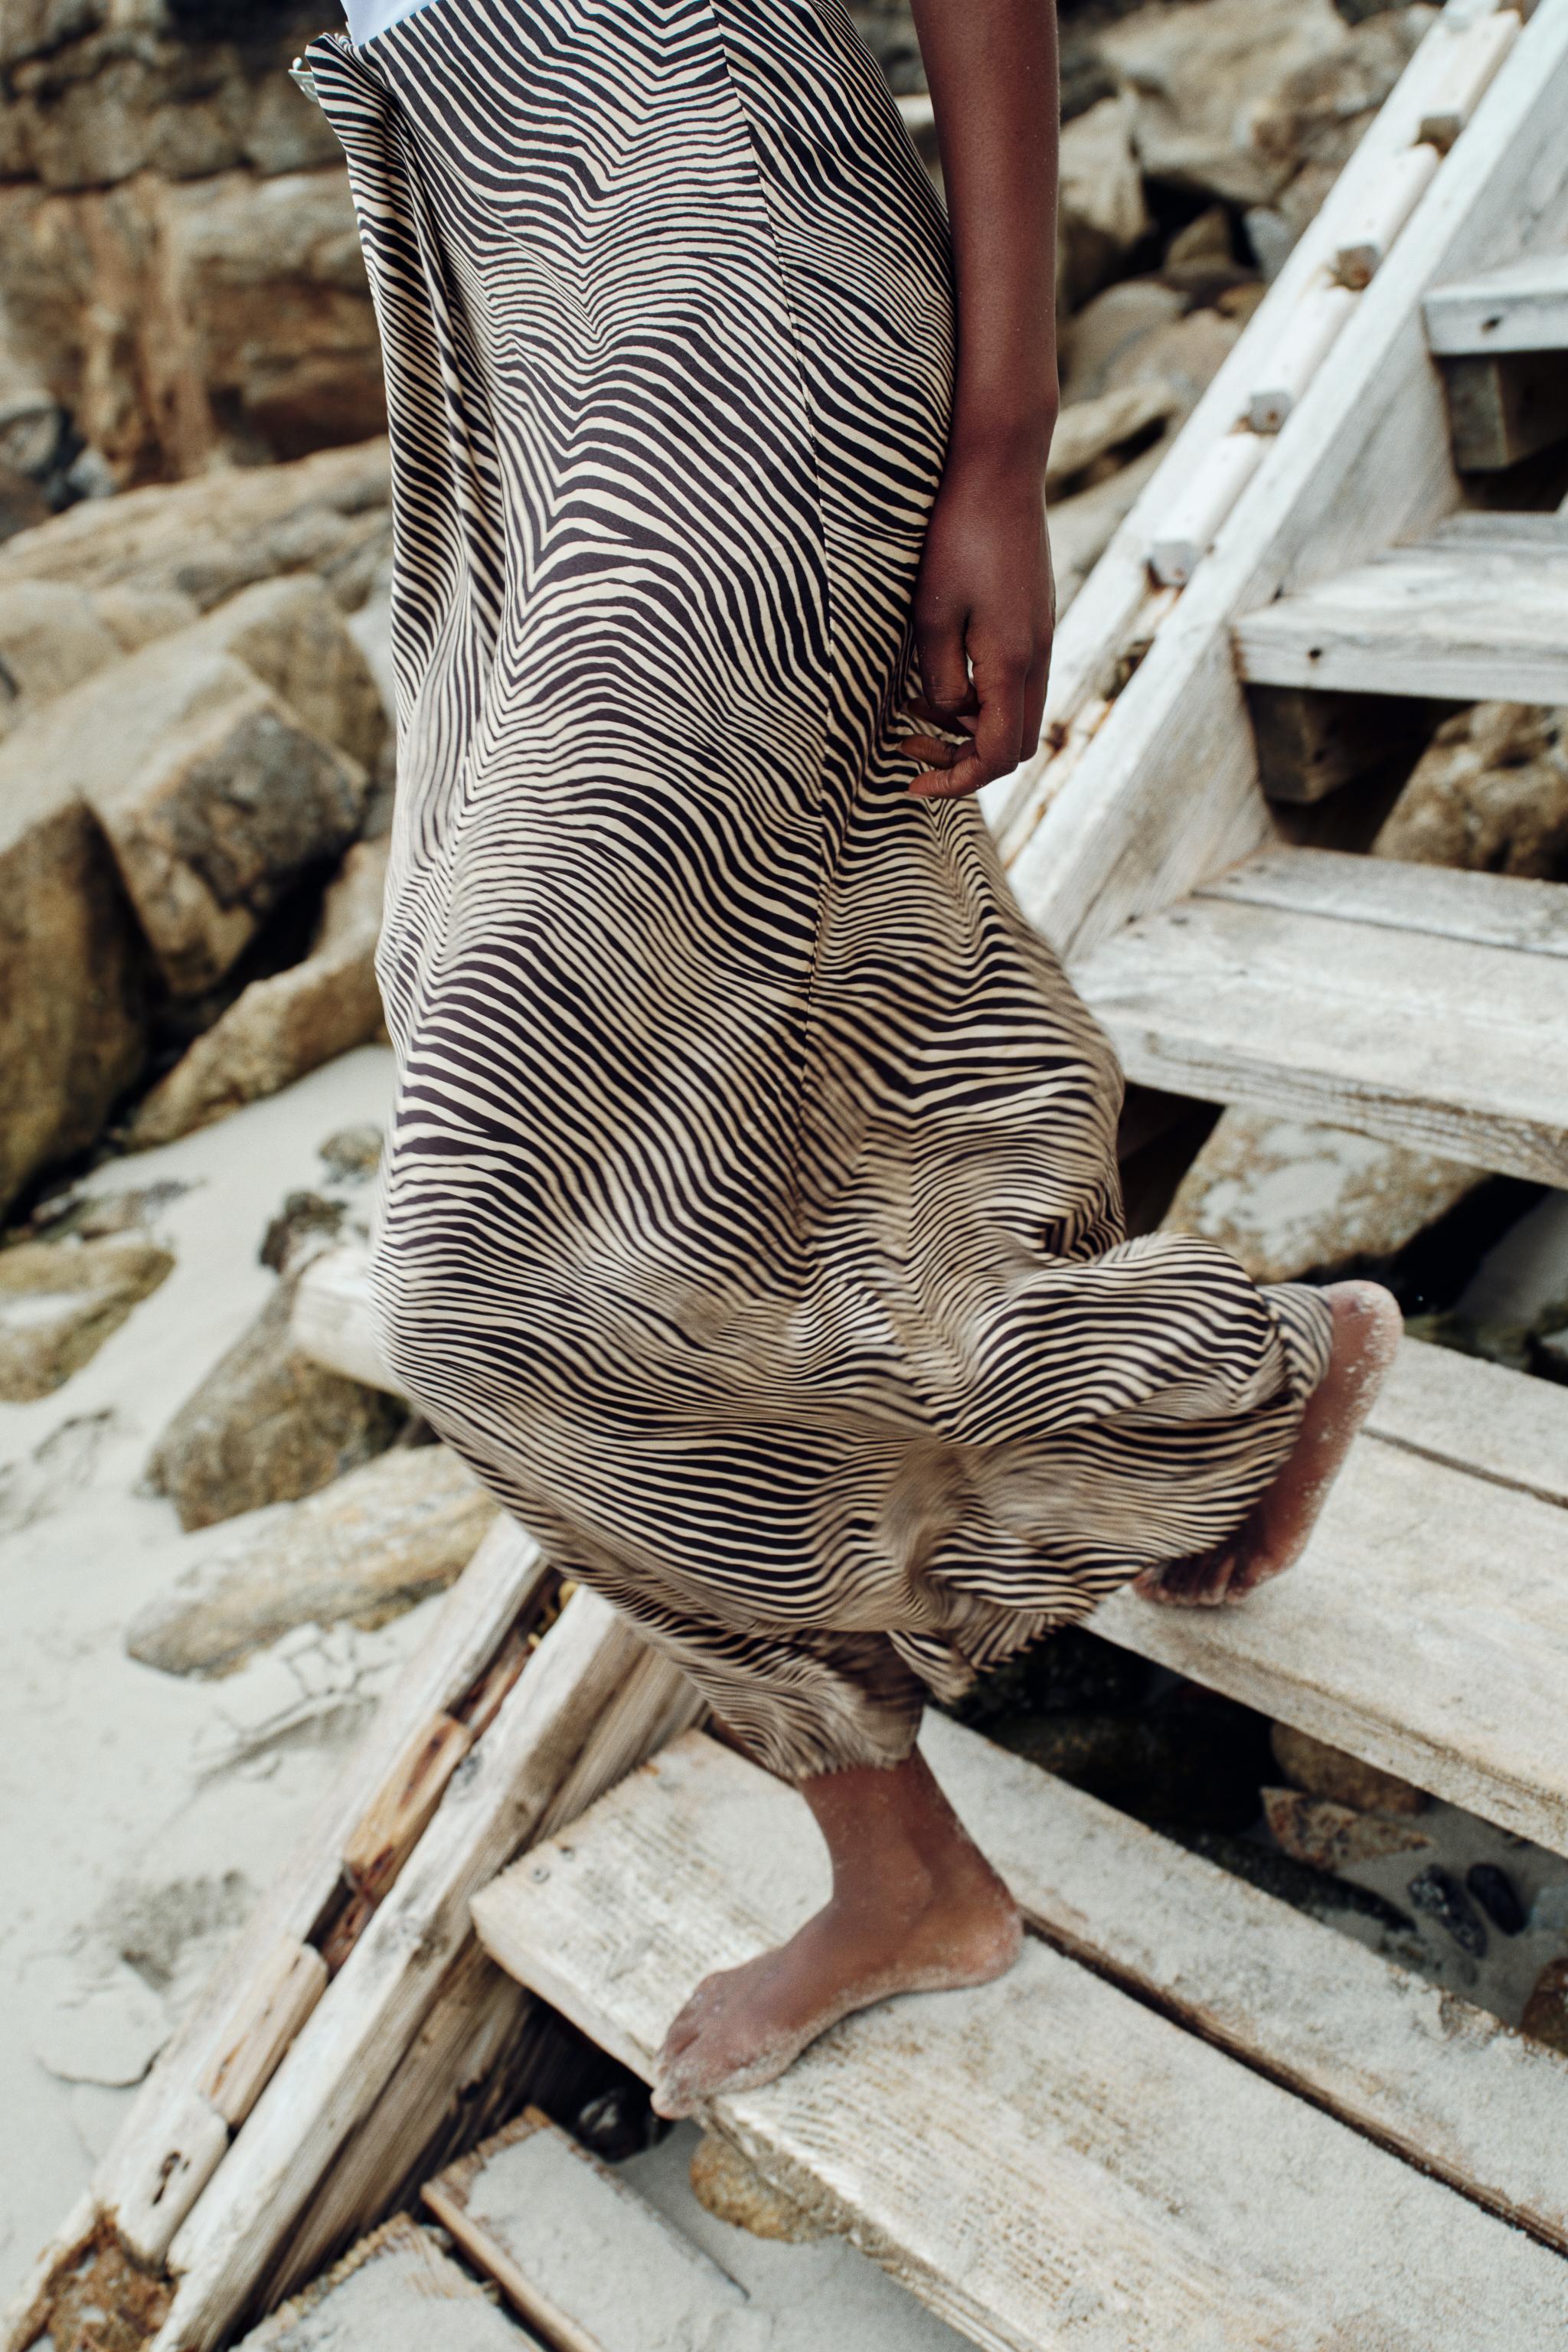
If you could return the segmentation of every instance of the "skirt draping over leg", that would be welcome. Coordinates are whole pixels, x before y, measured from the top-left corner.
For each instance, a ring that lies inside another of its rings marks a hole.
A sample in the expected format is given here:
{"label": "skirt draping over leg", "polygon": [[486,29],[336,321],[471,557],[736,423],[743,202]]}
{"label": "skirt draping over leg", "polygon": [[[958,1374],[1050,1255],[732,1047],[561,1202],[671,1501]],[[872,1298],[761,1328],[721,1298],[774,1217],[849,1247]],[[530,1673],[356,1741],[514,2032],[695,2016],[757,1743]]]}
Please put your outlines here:
{"label": "skirt draping over leg", "polygon": [[347,153],[386,357],[394,453],[400,781],[380,970],[401,1076],[374,1268],[390,1362],[435,1424],[569,1571],[603,1592],[684,1666],[756,1756],[793,1776],[907,1754],[926,1689],[944,1695],[1156,1562],[1205,1551],[1233,1532],[1283,1462],[1329,1351],[1328,1306],[1308,1289],[1260,1289],[1202,1240],[1123,1237],[1114,1149],[1121,1083],[1107,1043],[1012,901],[975,804],[911,798],[890,738],[910,668],[910,595],[944,450],[953,360],[950,260],[942,214],[889,97],[837,0],[428,0],[362,49],[325,36],[310,60]]}

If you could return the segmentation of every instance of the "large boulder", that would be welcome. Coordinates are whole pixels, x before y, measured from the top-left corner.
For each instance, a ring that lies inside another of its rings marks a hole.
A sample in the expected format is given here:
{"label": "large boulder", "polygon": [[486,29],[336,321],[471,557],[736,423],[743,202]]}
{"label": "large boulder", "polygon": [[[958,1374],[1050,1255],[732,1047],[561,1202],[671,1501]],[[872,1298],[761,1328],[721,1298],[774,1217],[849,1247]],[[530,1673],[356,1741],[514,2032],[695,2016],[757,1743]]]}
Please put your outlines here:
{"label": "large boulder", "polygon": [[88,593],[57,582],[0,587],[0,734],[8,733],[28,709],[69,689],[119,657],[124,648]]}
{"label": "large boulder", "polygon": [[205,612],[249,583],[301,571],[318,573],[345,612],[357,609],[384,569],[390,543],[390,473],[387,443],[380,438],[281,465],[221,468],[193,481],[146,487],[112,499],[86,501],[0,547],[0,590],[12,582],[58,581],[97,592],[114,590],[140,598],[184,596]]}
{"label": "large boulder", "polygon": [[145,1297],[161,1285],[174,1265],[171,1254],[142,1236],[119,1235],[95,1240],[37,1241],[0,1250],[0,1401],[14,1402],[36,1400],[52,1392],[83,1367]]}
{"label": "large boulder", "polygon": [[1405,861],[1551,879],[1568,876],[1568,712],[1509,703],[1482,703],[1451,717],[1439,727],[1376,837],[1373,854]]}
{"label": "large boulder", "polygon": [[1155,1],[1101,30],[1100,51],[1134,102],[1133,141],[1146,177],[1248,206],[1270,201],[1291,173],[1289,162],[1258,146],[1253,124],[1288,78],[1344,47],[1351,36],[1331,0],[1194,0],[1176,7]]}
{"label": "large boulder", "polygon": [[1485,1171],[1328,1125],[1300,1122],[1247,1108],[1226,1109],[1187,1171],[1163,1223],[1166,1230],[1204,1235],[1229,1252],[1258,1282],[1279,1282],[1364,1260],[1389,1259],[1485,1180]]}
{"label": "large boulder", "polygon": [[497,1507],[458,1459],[441,1446],[399,1448],[360,1468],[283,1514],[270,1513],[221,1553],[187,1576],[132,1623],[126,1641],[131,1656],[167,1673],[222,1675],[300,1625],[349,1622],[367,1630],[382,1625],[456,1580],[496,1517]]}
{"label": "large boulder", "polygon": [[149,1485],[173,1500],[184,1528],[197,1528],[275,1503],[310,1495],[388,1448],[406,1423],[406,1408],[399,1400],[321,1367],[293,1346],[289,1322],[300,1266],[283,1279],[258,1319],[202,1381],[163,1433],[148,1465]]}
{"label": "large boulder", "polygon": [[145,952],[112,856],[96,821],[71,785],[47,763],[6,770],[6,745],[0,747],[0,1067],[5,1072],[5,1112],[0,1119],[0,1212],[37,1173],[94,1142],[115,1103],[139,1075],[146,1055]]}
{"label": "large boulder", "polygon": [[315,575],[301,573],[257,583],[226,601],[171,648],[169,659],[207,652],[230,654],[244,662],[313,732],[369,770],[374,770],[388,733],[387,713],[378,678],[335,600]]}
{"label": "large boulder", "polygon": [[1128,94],[1105,98],[1063,128],[1060,143],[1058,218],[1058,280],[1066,304],[1075,309],[1105,280],[1151,228],[1139,163],[1132,145],[1133,102]]}
{"label": "large boulder", "polygon": [[282,1088],[334,1056],[381,1035],[384,1017],[374,969],[386,867],[385,844],[356,843],[326,896],[321,924],[310,952],[302,961],[275,975],[253,982],[141,1103],[129,1127],[129,1141],[139,1149],[162,1144]]}

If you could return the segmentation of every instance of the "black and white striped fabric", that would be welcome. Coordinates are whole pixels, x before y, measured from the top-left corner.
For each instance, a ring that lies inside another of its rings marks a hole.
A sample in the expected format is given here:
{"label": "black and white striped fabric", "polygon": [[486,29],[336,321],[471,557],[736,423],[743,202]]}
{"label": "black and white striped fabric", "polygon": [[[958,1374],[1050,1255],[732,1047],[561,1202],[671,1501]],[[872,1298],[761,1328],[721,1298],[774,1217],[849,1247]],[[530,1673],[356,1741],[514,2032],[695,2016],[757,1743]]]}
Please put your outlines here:
{"label": "black and white striped fabric", "polygon": [[385,347],[394,446],[401,774],[381,972],[402,1078],[374,1263],[389,1359],[432,1421],[571,1573],[602,1591],[687,1668],[754,1754],[793,1776],[906,1754],[927,1685],[944,1694],[1158,1560],[1202,1551],[1232,1530],[1279,1465],[1327,1356],[1328,1309],[1310,1291],[1260,1291],[1216,1248],[1185,1238],[1123,1240],[1113,1147],[1121,1083],[1107,1045],[1012,903],[974,803],[913,799],[889,738],[908,673],[910,592],[943,454],[953,361],[950,267],[942,215],[893,104],[838,0],[429,0],[360,48],[325,35],[309,62],[346,152]]}

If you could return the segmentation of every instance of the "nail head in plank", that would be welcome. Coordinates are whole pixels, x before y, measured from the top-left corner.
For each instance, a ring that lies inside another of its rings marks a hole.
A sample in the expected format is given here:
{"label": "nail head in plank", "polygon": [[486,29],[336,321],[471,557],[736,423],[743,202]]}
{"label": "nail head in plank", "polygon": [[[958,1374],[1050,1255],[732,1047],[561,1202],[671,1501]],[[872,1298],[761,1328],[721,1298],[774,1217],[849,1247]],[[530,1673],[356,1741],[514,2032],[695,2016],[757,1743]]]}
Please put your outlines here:
{"label": "nail head in plank", "polygon": [[[1378,2342],[1381,2352],[1426,2352],[1458,2327],[1468,2352],[1510,2352],[1533,2330],[1555,2352],[1568,2347],[1559,2258],[1059,1954],[1032,1940],[1008,1977],[970,1992],[904,1997],[836,2027],[774,2084],[714,2101],[714,2120],[777,2188],[823,2211],[972,2341],[1012,2352],[1072,2340],[1076,2352],[1231,2351],[1326,2352],[1340,2342]],[[572,1832],[478,1898],[475,1921],[498,1958],[646,2075],[673,2012],[704,1969],[737,1963],[795,1927],[826,1890],[815,1830],[795,1794],[713,1743],[690,1737],[627,1782]]]}
{"label": "nail head in plank", "polygon": [[1436,356],[1458,356],[1516,351],[1563,350],[1568,347],[1568,251],[1535,254],[1479,276],[1435,289],[1425,299],[1424,313],[1429,347]]}
{"label": "nail head in plank", "polygon": [[1568,2057],[1514,2033],[1500,2022],[1094,1799],[933,1711],[922,1732],[921,1748],[966,1827],[1007,1882],[1026,1917],[1056,1943],[1177,2015],[1182,2021],[1561,2250],[1568,2247]]}

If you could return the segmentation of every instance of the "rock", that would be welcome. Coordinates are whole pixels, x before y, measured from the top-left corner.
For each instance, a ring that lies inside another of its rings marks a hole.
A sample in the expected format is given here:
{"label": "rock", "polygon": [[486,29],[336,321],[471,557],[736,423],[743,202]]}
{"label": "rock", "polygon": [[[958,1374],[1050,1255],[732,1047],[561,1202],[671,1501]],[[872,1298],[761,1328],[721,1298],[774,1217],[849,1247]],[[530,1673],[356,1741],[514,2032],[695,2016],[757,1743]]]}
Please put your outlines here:
{"label": "rock", "polygon": [[1506,1873],[1497,1864],[1481,1862],[1472,1864],[1466,1874],[1466,1886],[1494,1925],[1507,1937],[1518,1936],[1526,1927],[1526,1915],[1519,1895]]}
{"label": "rock", "polygon": [[131,653],[197,620],[201,610],[193,597],[174,588],[110,586],[97,592],[93,606],[115,635],[122,651]]}
{"label": "rock", "polygon": [[0,1251],[0,1401],[25,1402],[51,1393],[85,1365],[143,1298],[158,1287],[174,1267],[174,1256],[146,1239],[120,1236],[89,1241],[37,1241]]}
{"label": "rock", "polygon": [[183,655],[225,652],[244,662],[316,734],[369,770],[374,769],[388,732],[386,709],[377,679],[339,605],[320,580],[306,572],[255,583],[225,602],[178,640]]}
{"label": "rock", "polygon": [[1521,2021],[1521,2032],[1568,2055],[1568,1957],[1549,1961],[1537,1979],[1526,2002]]}
{"label": "rock", "polygon": [[319,1155],[325,1165],[330,1177],[338,1181],[357,1183],[374,1174],[380,1163],[384,1139],[381,1129],[366,1125],[339,1130],[321,1143]]}
{"label": "rock", "polygon": [[1074,495],[1052,500],[1047,516],[1056,581],[1058,618],[1065,612],[1164,457],[1163,438],[1108,478]]}
{"label": "rock", "polygon": [[0,541],[5,541],[48,520],[53,510],[48,496],[40,485],[17,469],[0,462]]}
{"label": "rock", "polygon": [[1063,483],[1131,443],[1162,428],[1178,410],[1179,398],[1170,385],[1159,380],[1112,388],[1095,398],[1069,403],[1062,408],[1054,436],[1046,478],[1047,494],[1057,491]]}
{"label": "rock", "polygon": [[1144,175],[1243,205],[1268,202],[1289,175],[1289,163],[1254,144],[1253,124],[1293,75],[1347,47],[1351,35],[1329,0],[1192,0],[1192,5],[1147,5],[1100,30],[1100,54],[1135,100],[1134,140]]}
{"label": "rock", "polygon": [[1100,287],[1152,227],[1142,177],[1131,138],[1134,106],[1129,95],[1109,96],[1065,125],[1061,134],[1058,214],[1058,286],[1067,306],[1076,308]]}
{"label": "rock", "polygon": [[760,2238],[797,2243],[819,2240],[826,2231],[806,2210],[774,2188],[737,2147],[716,2133],[706,2131],[692,2153],[689,2169],[691,2187],[698,2202],[715,2218]]}
{"label": "rock", "polygon": [[1309,163],[1337,173],[1346,162],[1439,12],[1417,0],[1415,5],[1391,7],[1354,26],[1338,46],[1328,47],[1289,73],[1250,112],[1252,144],[1262,155],[1294,173]]}
{"label": "rock", "polygon": [[199,629],[160,641],[100,672],[22,722],[0,747],[0,801],[27,804],[52,792],[85,802],[103,830],[142,929],[174,995],[197,993],[223,977],[303,866],[341,850],[352,837],[369,791],[365,770],[317,736],[237,657],[187,642]]}
{"label": "rock", "polygon": [[1440,1924],[1461,1949],[1478,1959],[1485,1956],[1488,1947],[1487,1929],[1469,1897],[1452,1874],[1434,1864],[1411,1880],[1406,1890],[1415,1909]]}
{"label": "rock", "polygon": [[344,1204],[314,1192],[301,1191],[288,1194],[281,1211],[269,1222],[258,1255],[260,1263],[279,1275],[299,1269],[307,1255],[312,1258],[337,1237],[346,1213]]}
{"label": "rock", "polygon": [[137,1076],[145,1057],[144,951],[108,844],[69,782],[47,761],[25,774],[5,767],[9,743],[0,746],[0,1064],[6,1075],[5,1115],[0,1121],[0,1212],[33,1177],[95,1141],[112,1106]]}
{"label": "rock", "polygon": [[1428,1846],[1431,1841],[1422,1832],[1397,1822],[1367,1815],[1325,1799],[1309,1796],[1293,1790],[1265,1787],[1260,1792],[1268,1830],[1282,1851],[1295,1860],[1330,1873],[1399,1852]]}
{"label": "rock", "polygon": [[[1150,333],[1182,318],[1187,307],[1184,296],[1155,278],[1126,279],[1095,296],[1063,329],[1060,361],[1064,403],[1091,399],[1127,380],[1117,371],[1124,356]],[[0,557],[0,578],[4,577],[4,559]]]}
{"label": "rock", "polygon": [[109,589],[189,597],[204,612],[252,582],[307,570],[321,575],[345,612],[360,606],[384,564],[390,542],[388,445],[378,438],[351,448],[326,451],[291,464],[216,469],[194,481],[147,487],[108,500],[79,505],[0,547],[0,589],[15,581],[58,580],[96,592]]}
{"label": "rock", "polygon": [[1163,1222],[1165,1231],[1203,1235],[1227,1250],[1258,1283],[1283,1282],[1357,1261],[1391,1257],[1486,1180],[1485,1171],[1325,1125],[1296,1121],[1249,1108],[1226,1109],[1190,1166]]}
{"label": "rock", "polygon": [[407,1414],[400,1400],[318,1366],[292,1346],[289,1328],[294,1283],[287,1278],[252,1326],[210,1371],[164,1430],[147,1467],[150,1485],[174,1500],[183,1527],[193,1530],[272,1503],[307,1496],[386,1449],[399,1433]]}
{"label": "rock", "polygon": [[133,1149],[163,1143],[281,1089],[338,1055],[375,1039],[383,1031],[383,1009],[374,970],[386,867],[385,843],[357,843],[327,894],[316,939],[306,960],[271,977],[253,982],[142,1102],[129,1126],[128,1139]]}
{"label": "rock", "polygon": [[1405,1816],[1424,1812],[1431,1803],[1430,1796],[1393,1774],[1331,1747],[1291,1727],[1277,1722],[1270,1730],[1270,1744],[1277,1763],[1289,1780],[1310,1793],[1359,1811]]}
{"label": "rock", "polygon": [[169,2021],[163,2002],[132,1968],[122,1963],[105,1975],[79,1983],[68,1980],[35,2036],[34,2053],[48,2072],[62,2081],[125,2087],[141,2082],[169,2033]]}
{"label": "rock", "polygon": [[364,1630],[382,1626],[457,1580],[494,1518],[497,1507],[458,1458],[439,1445],[387,1452],[283,1513],[271,1513],[227,1549],[183,1578],[168,1596],[137,1616],[125,1641],[130,1655],[167,1674],[223,1675],[300,1626],[351,1623]]}
{"label": "rock", "polygon": [[1321,1921],[1331,1921],[1339,1914],[1349,1913],[1377,1921],[1384,1929],[1398,1934],[1414,1933],[1414,1920],[1380,1895],[1352,1881],[1331,1875],[1242,1836],[1219,1830],[1169,1824],[1164,1832],[1184,1847]]}
{"label": "rock", "polygon": [[1542,878],[1568,875],[1568,717],[1562,711],[1509,703],[1483,703],[1448,719],[1439,727],[1373,842],[1373,855],[1415,862]]}
{"label": "rock", "polygon": [[1173,413],[1184,417],[1196,404],[1230,352],[1241,331],[1241,321],[1214,308],[1202,308],[1156,328],[1123,347],[1104,372],[1106,391],[1119,385],[1161,385],[1172,394]]}
{"label": "rock", "polygon": [[9,733],[20,717],[31,707],[58,696],[120,657],[123,647],[87,592],[57,582],[0,587],[0,734]]}

